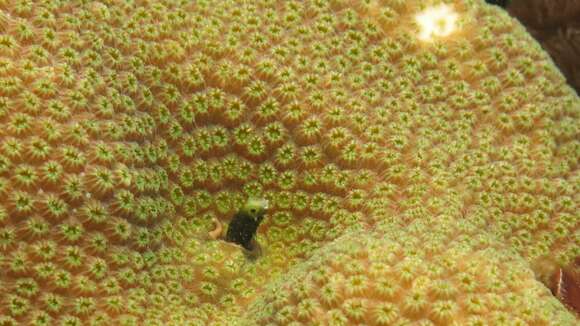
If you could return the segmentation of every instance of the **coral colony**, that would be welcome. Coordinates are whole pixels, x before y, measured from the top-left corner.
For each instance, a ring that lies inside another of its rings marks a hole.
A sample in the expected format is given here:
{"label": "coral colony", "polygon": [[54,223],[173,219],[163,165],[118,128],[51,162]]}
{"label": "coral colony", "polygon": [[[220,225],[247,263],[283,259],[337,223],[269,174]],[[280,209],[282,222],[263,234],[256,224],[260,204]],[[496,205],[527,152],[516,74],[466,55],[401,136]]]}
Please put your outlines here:
{"label": "coral colony", "polygon": [[541,47],[503,9],[475,0],[440,1],[384,0],[251,0],[138,0],[120,1],[7,0],[0,3],[0,325],[575,325],[579,323],[570,294],[579,273],[579,213],[580,101]]}

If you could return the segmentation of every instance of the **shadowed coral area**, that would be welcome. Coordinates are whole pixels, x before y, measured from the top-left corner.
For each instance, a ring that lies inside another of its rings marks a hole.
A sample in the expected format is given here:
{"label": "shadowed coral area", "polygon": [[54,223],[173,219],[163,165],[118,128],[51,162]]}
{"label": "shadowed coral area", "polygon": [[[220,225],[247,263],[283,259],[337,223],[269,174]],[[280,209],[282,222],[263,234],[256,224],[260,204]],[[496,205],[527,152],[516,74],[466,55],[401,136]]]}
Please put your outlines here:
{"label": "shadowed coral area", "polygon": [[[0,288],[0,325],[202,325],[343,323],[445,325],[455,320],[478,325],[493,319],[499,324],[572,325],[578,320],[541,282],[551,286],[552,276],[580,257],[579,209],[580,101],[549,58],[520,24],[501,10],[479,1],[328,0],[304,1],[9,1],[0,1]],[[249,259],[241,246],[219,239],[212,230],[229,222],[249,198],[264,199],[270,204],[255,239],[261,248],[260,256]],[[296,279],[310,271],[323,278],[320,282],[306,276],[308,289],[299,290]],[[328,283],[339,292],[338,301],[323,299]],[[392,297],[380,287],[382,279],[393,287]],[[312,307],[300,307],[299,298],[308,299]]]}

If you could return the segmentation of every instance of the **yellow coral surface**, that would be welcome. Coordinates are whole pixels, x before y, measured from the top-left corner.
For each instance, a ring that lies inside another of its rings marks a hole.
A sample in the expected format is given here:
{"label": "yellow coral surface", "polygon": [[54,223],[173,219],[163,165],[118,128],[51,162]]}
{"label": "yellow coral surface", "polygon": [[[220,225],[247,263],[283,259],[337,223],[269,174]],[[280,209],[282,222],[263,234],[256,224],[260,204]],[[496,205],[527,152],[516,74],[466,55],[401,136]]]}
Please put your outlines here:
{"label": "yellow coral surface", "polygon": [[[436,1],[373,0],[249,1],[136,0],[130,1],[0,0],[0,325],[95,325],[380,324],[446,325],[450,324],[573,325],[579,321],[542,286],[554,271],[580,257],[580,172],[580,101],[547,56],[521,25],[498,9],[476,0]],[[217,222],[226,224],[249,197],[267,199],[271,207],[257,234],[261,255],[250,260],[240,247],[208,235]]]}
{"label": "yellow coral surface", "polygon": [[265,294],[253,303],[244,320],[249,325],[285,324],[300,325],[407,325],[411,324],[424,325],[548,325],[574,325],[577,320],[565,311],[545,286],[538,282],[524,260],[500,245],[493,237],[480,231],[484,221],[480,219],[478,223],[459,221],[449,216],[439,215],[427,221],[413,222],[404,229],[399,225],[382,226],[361,236],[360,232],[349,232],[316,252],[311,259],[293,268],[291,273],[269,286]]}

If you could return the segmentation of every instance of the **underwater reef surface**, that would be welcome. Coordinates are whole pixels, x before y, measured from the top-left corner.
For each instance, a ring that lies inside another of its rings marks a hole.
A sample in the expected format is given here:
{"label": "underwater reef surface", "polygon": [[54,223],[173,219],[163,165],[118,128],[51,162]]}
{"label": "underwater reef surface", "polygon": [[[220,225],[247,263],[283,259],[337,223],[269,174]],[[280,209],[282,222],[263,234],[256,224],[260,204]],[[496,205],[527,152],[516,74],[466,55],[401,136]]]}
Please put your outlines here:
{"label": "underwater reef surface", "polygon": [[517,20],[498,7],[472,0],[442,1],[371,0],[255,1],[111,1],[4,1],[0,5],[0,325],[577,325],[580,244],[579,217],[580,100],[548,55]]}

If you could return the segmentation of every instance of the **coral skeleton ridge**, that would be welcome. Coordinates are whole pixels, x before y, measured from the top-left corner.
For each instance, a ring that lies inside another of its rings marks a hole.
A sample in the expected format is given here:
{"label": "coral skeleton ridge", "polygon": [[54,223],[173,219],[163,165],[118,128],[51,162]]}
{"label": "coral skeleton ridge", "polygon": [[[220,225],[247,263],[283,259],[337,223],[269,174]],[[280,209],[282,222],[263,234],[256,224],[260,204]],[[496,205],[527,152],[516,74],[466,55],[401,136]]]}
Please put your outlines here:
{"label": "coral skeleton ridge", "polygon": [[0,325],[530,325],[578,325],[570,290],[580,279],[580,170],[580,101],[549,58],[518,22],[485,1],[327,0],[290,1],[272,0],[100,0],[0,0],[0,321]]}

